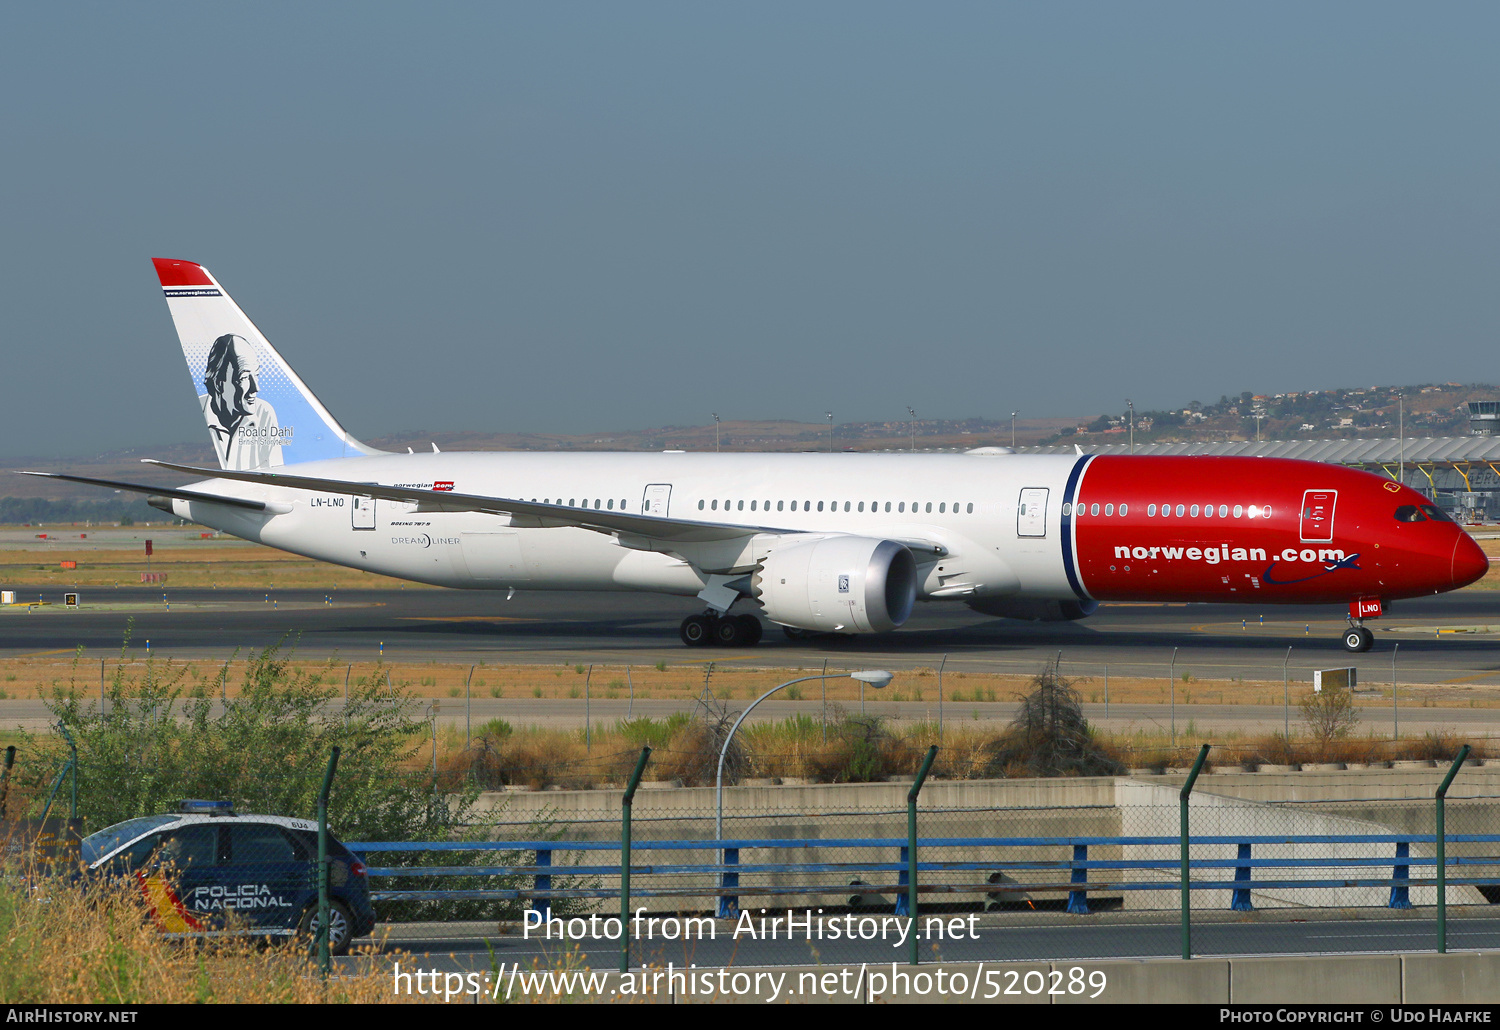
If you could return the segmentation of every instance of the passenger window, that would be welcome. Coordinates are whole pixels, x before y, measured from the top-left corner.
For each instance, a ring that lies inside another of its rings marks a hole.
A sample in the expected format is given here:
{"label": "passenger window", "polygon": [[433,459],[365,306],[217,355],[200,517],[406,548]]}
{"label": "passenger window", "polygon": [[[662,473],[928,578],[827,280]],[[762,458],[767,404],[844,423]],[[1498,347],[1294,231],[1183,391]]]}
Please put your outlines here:
{"label": "passenger window", "polygon": [[858,512],[863,512],[865,508],[865,502],[859,502],[857,508]]}
{"label": "passenger window", "polygon": [[1153,503],[1148,505],[1147,513],[1149,517],[1155,517],[1157,510],[1157,505]]}
{"label": "passenger window", "polygon": [[1100,505],[1096,502],[1091,504],[1089,513],[1091,517],[1097,517],[1100,513]]}
{"label": "passenger window", "polygon": [[612,498],[607,501],[607,507],[610,511],[614,509],[614,499]]}
{"label": "passenger window", "polygon": [[568,504],[569,507],[576,507],[575,498],[570,498]]}
{"label": "passenger window", "polygon": [[973,513],[973,503],[969,502],[967,505],[967,509],[966,513]]}
{"label": "passenger window", "polygon": [[308,861],[309,856],[305,849],[295,844],[276,826],[235,823],[230,825],[230,862],[235,865],[274,864]]}
{"label": "passenger window", "polygon": [[1261,513],[1263,518],[1270,518],[1272,513],[1271,507],[1267,505],[1262,507]]}
{"label": "passenger window", "polygon": [[1190,517],[1198,517],[1200,512],[1199,506],[1195,504],[1191,506],[1190,513]]}
{"label": "passenger window", "polygon": [[1065,517],[1070,517],[1072,514],[1072,505],[1068,502],[1064,502],[1061,507],[1061,515]]}
{"label": "passenger window", "polygon": [[1220,504],[1218,511],[1218,516],[1221,518],[1227,517],[1229,512],[1228,506]]}
{"label": "passenger window", "polygon": [[737,502],[737,510],[744,511],[744,502],[745,501],[741,500]]}
{"label": "passenger window", "polygon": [[754,499],[751,502],[751,511],[757,510],[757,503]]}
{"label": "passenger window", "polygon": [[1124,518],[1128,512],[1128,505],[1123,503],[1119,505],[1119,515]]}
{"label": "passenger window", "polygon": [[[803,511],[811,511],[811,501],[806,501],[806,499],[803,503]],[[821,502],[820,504],[819,510],[821,510]]]}
{"label": "passenger window", "polygon": [[712,510],[718,510],[718,500],[714,499],[712,502],[711,507]]}
{"label": "passenger window", "polygon": [[784,501],[777,501],[777,511],[784,511]]}
{"label": "passenger window", "polygon": [[1181,504],[1176,505],[1175,514],[1178,517],[1183,517],[1185,513],[1185,506]]}
{"label": "passenger window", "polygon": [[906,502],[898,502],[898,513],[904,513],[906,506]]}
{"label": "passenger window", "polygon": [[817,511],[822,512],[824,509],[824,502],[820,500],[817,504]]}
{"label": "passenger window", "polygon": [[1243,507],[1244,506],[1236,504],[1233,509],[1233,516],[1236,518],[1242,517]]}
{"label": "passenger window", "polygon": [[885,510],[887,513],[891,512],[892,508],[891,502],[885,502]]}
{"label": "passenger window", "polygon": [[1113,516],[1114,512],[1114,505],[1111,503],[1105,505],[1104,514],[1108,517]]}
{"label": "passenger window", "polygon": [[705,501],[702,499],[700,499],[697,506],[699,510],[705,510]]}
{"label": "passenger window", "polygon": [[166,835],[161,846],[151,858],[150,865],[154,868],[169,867],[180,871],[192,867],[210,867],[216,864],[218,847],[218,826],[201,824],[181,828]]}
{"label": "passenger window", "polygon": [[932,502],[926,502],[925,511],[927,513],[931,513],[932,509]]}

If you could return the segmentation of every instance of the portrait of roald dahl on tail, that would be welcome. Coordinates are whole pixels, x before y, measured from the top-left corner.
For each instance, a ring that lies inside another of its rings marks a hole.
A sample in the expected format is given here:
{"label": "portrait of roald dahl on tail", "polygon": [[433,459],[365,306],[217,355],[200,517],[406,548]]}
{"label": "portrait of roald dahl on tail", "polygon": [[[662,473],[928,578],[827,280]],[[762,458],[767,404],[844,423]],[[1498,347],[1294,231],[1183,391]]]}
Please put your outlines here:
{"label": "portrait of roald dahl on tail", "polygon": [[259,394],[260,361],[254,345],[243,337],[226,333],[214,341],[209,352],[203,383],[207,391],[200,399],[207,424],[212,434],[224,469],[246,470],[283,464],[281,440],[291,432],[281,430],[274,407]]}

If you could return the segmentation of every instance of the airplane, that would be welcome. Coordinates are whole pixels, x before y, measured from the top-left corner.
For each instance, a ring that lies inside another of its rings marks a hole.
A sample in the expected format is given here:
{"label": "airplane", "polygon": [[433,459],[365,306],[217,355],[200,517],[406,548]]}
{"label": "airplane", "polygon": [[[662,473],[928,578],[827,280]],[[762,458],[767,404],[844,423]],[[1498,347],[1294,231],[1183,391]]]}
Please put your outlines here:
{"label": "airplane", "polygon": [[1347,651],[1366,652],[1374,641],[1365,621],[1380,616],[1390,601],[1458,589],[1486,575],[1489,560],[1471,537],[1421,493],[1371,473],[1309,461],[1207,456],[1024,455],[993,447],[951,454],[580,453],[389,453],[367,446],[348,433],[204,267],[189,261],[153,259],[221,468],[147,462],[197,478],[179,489],[43,472],[27,473],[149,495],[148,503],[177,517],[303,556],[399,578],[454,588],[647,591],[698,599],[704,609],[683,618],[679,635],[686,646],[756,644],[763,634],[762,616],[789,635],[888,633],[907,623],[917,601],[961,603],[984,615],[1044,621],[1081,620],[1109,601],[1348,605]]}

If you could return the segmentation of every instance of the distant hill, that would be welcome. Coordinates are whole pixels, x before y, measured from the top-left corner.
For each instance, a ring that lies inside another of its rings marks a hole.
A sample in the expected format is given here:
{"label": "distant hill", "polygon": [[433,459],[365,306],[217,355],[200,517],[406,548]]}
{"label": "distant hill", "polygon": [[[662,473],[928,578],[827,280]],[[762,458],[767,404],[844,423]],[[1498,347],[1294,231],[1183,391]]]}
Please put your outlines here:
{"label": "distant hill", "polygon": [[[435,442],[441,450],[514,451],[653,451],[666,449],[783,452],[837,450],[872,451],[900,450],[917,449],[941,450],[1010,445],[1013,438],[1010,418],[926,419],[869,422],[807,423],[783,420],[731,420],[714,423],[568,435],[406,431],[368,441],[381,449],[427,451]],[[1175,410],[1136,410],[1135,442],[1255,440],[1258,420],[1261,439],[1319,439],[1387,437],[1396,435],[1399,406],[1405,405],[1407,436],[1468,436],[1467,402],[1500,399],[1500,386],[1446,383],[1399,387],[1375,387],[1262,395],[1246,392],[1209,404],[1193,401]],[[146,456],[209,467],[217,464],[207,442],[107,452],[87,459],[11,458],[0,465],[162,485],[181,483],[183,477],[139,463]],[[1128,432],[1129,418],[1124,411],[1095,416],[1019,417],[1014,422],[1014,442],[1019,445],[1116,441]],[[0,486],[0,500],[97,501],[127,503],[127,495],[102,495],[97,488],[11,475]]]}

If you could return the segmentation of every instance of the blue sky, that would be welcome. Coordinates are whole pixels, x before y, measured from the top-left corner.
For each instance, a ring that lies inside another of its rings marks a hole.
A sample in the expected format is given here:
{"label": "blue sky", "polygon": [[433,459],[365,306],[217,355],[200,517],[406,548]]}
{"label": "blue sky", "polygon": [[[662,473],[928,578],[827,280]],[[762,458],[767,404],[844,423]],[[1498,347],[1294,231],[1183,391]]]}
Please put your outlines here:
{"label": "blue sky", "polygon": [[0,16],[0,349],[0,454],[63,456],[200,438],[202,419],[148,258],[185,258],[206,264],[345,424],[363,438],[416,428],[575,432],[751,417],[857,420],[926,416],[1069,415],[1215,399],[1222,393],[1499,377],[1500,135],[1495,132],[1500,8],[1489,4],[318,4],[74,4],[10,5]]}

